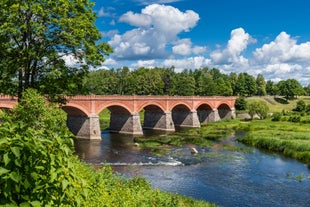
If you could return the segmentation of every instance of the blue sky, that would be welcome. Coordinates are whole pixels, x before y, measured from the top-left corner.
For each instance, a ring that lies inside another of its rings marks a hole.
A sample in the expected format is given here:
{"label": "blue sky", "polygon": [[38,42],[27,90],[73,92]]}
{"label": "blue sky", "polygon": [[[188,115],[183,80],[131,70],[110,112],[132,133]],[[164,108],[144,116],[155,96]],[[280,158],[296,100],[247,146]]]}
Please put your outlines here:
{"label": "blue sky", "polygon": [[294,78],[304,85],[309,85],[310,79],[310,1],[306,0],[180,0],[113,0],[107,1],[97,0],[94,9],[97,13],[98,17],[96,25],[103,34],[103,40],[109,43],[114,48],[114,53],[107,57],[102,68],[120,68],[124,66],[134,69],[141,67],[175,67],[177,71],[207,67],[220,69],[224,73],[228,74],[232,72],[238,73],[246,72],[254,76],[260,73],[268,80],[276,81]]}

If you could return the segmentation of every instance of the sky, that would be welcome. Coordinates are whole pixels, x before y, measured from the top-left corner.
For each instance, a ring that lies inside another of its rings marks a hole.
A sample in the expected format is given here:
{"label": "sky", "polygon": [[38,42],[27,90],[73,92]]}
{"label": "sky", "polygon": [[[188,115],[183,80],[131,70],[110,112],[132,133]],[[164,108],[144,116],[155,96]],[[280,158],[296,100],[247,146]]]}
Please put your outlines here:
{"label": "sky", "polygon": [[215,68],[226,74],[233,72],[238,74],[245,72],[255,77],[262,73],[266,80],[270,80],[276,83],[281,80],[295,79],[305,86],[310,85],[310,0],[195,0],[93,0],[96,4],[94,9],[98,17],[96,24],[103,36],[102,40],[110,44],[114,51],[111,55],[107,56],[102,68],[121,68],[126,66],[133,70],[142,67],[152,68],[156,67],[175,68],[176,72],[184,69]]}

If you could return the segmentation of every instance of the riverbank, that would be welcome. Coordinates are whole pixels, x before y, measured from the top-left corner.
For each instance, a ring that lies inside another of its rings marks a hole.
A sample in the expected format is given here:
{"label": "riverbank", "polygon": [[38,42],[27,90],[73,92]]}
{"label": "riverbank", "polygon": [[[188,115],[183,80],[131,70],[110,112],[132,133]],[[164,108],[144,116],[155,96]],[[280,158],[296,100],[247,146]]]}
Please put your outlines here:
{"label": "riverbank", "polygon": [[237,140],[247,145],[250,145],[255,147],[261,149],[282,154],[288,157],[293,158],[306,164],[310,167],[310,131],[309,124],[301,123],[296,123],[284,121],[274,122],[269,119],[264,120],[254,120],[250,122],[241,122],[237,129],[241,129],[247,131],[246,136],[245,136]]}
{"label": "riverbank", "polygon": [[191,207],[214,207],[217,205],[189,197],[180,195],[176,193],[171,193],[152,188],[151,184],[143,178],[139,176],[135,176],[132,178],[128,178],[113,172],[111,167],[106,165],[96,169],[89,165],[77,163],[76,169],[79,175],[82,177],[89,187],[89,189],[85,191],[86,196],[85,197],[82,206],[121,206],[165,206],[170,207],[174,206],[179,207]]}

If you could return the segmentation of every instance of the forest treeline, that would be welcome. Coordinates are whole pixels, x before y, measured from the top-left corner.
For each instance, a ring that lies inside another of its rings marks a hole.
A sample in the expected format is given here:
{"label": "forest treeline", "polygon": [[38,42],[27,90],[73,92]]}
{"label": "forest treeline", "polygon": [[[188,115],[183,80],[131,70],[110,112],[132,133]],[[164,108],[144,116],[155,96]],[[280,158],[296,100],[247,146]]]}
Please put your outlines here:
{"label": "forest treeline", "polygon": [[293,79],[282,80],[276,83],[270,80],[266,81],[263,75],[259,74],[255,77],[247,73],[235,73],[225,74],[221,73],[219,69],[214,68],[210,69],[206,67],[201,69],[189,70],[186,69],[181,72],[176,72],[173,67],[169,68],[155,68],[151,69],[142,67],[135,70],[131,70],[127,67],[107,70],[103,69],[90,72],[83,82],[83,90],[87,93],[101,95],[112,95],[116,94],[121,95],[169,95],[190,96],[194,95],[201,96],[242,96],[246,97],[253,96],[276,95],[281,95],[287,98],[293,98],[302,95],[310,95],[310,83],[307,87],[303,87],[297,80]]}

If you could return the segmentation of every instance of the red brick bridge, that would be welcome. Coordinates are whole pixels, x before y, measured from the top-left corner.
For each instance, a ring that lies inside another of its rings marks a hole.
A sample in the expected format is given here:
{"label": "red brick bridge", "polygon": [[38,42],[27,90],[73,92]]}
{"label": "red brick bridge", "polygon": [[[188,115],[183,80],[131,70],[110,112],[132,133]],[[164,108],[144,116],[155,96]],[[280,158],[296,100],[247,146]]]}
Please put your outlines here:
{"label": "red brick bridge", "polygon": [[[225,97],[179,96],[119,96],[115,95],[111,96],[93,95],[87,96],[78,96],[68,97],[68,102],[60,107],[68,114],[67,123],[68,128],[79,138],[90,139],[101,139],[101,131],[99,123],[99,113],[106,108],[111,112],[110,119],[110,131],[114,132],[132,134],[143,134],[143,129],[150,129],[168,131],[175,131],[175,127],[200,127],[200,123],[214,122],[223,119],[231,118],[235,117],[235,97]],[[0,108],[12,108],[17,103],[17,99],[13,97],[5,95],[0,95]],[[144,122],[141,124],[139,113],[144,110]]]}

